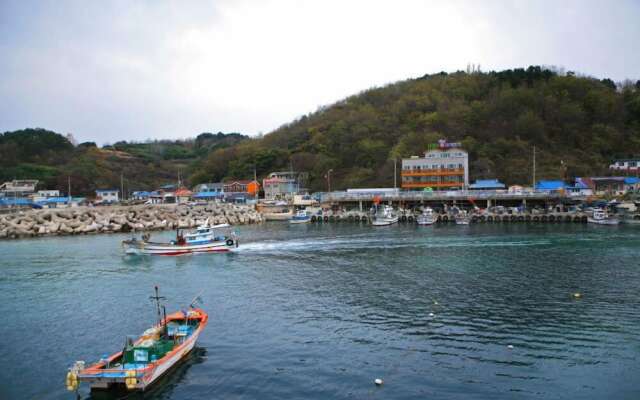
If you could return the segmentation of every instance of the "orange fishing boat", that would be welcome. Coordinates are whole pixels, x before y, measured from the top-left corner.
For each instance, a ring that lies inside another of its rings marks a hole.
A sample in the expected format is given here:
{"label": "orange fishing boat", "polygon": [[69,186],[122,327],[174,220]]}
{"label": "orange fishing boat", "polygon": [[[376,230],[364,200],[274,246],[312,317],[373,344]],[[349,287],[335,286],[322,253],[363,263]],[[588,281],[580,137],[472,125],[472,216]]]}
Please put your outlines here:
{"label": "orange fishing boat", "polygon": [[128,337],[123,350],[86,367],[84,361],[78,361],[69,369],[66,379],[67,390],[73,391],[77,390],[81,382],[87,382],[92,389],[108,389],[120,387],[124,387],[129,390],[144,391],[188,355],[195,345],[198,338],[208,323],[208,315],[203,309],[194,307],[199,297],[192,302],[187,311],[180,311],[160,317],[160,301],[163,297],[158,296],[158,287],[155,294],[152,298],[157,302],[158,323],[144,332],[141,336],[136,339]]}

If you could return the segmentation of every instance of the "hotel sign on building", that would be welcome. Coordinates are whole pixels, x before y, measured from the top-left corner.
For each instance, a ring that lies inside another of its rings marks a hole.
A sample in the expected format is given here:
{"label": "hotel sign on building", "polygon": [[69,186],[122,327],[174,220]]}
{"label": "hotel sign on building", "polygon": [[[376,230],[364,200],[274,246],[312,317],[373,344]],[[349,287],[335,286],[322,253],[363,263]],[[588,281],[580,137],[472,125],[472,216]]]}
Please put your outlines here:
{"label": "hotel sign on building", "polygon": [[410,158],[402,160],[402,169],[401,174],[402,180],[401,185],[403,189],[418,189],[431,188],[435,190],[453,190],[466,188],[468,185],[468,153],[462,149],[460,143],[449,143],[444,140],[440,140],[436,145],[430,146],[429,150],[425,152],[424,157],[413,156]]}

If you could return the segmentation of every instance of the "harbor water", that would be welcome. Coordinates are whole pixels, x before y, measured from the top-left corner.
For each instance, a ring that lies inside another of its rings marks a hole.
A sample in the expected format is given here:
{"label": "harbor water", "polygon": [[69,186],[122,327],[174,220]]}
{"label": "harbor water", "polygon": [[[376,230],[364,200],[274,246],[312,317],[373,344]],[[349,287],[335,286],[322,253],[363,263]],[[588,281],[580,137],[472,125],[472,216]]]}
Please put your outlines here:
{"label": "harbor water", "polygon": [[[640,399],[640,227],[624,226],[501,224],[373,227],[353,224],[305,224],[272,223],[237,228],[242,240],[237,253],[155,258],[122,257],[120,243],[126,235],[55,237],[0,242],[0,298],[2,353],[0,360],[0,399],[73,399],[75,395],[65,390],[64,379],[68,367],[77,360],[93,361],[122,349],[127,334],[139,334],[154,322],[155,308],[149,297],[157,284],[169,311],[185,307],[199,291],[211,319],[194,352],[176,370],[161,381],[145,398],[170,399],[563,399]],[[154,234],[154,239],[169,238],[172,232]],[[92,398],[86,387],[80,391],[81,398]],[[375,378],[383,379],[384,385],[375,386]],[[100,398],[122,398],[107,394]]]}

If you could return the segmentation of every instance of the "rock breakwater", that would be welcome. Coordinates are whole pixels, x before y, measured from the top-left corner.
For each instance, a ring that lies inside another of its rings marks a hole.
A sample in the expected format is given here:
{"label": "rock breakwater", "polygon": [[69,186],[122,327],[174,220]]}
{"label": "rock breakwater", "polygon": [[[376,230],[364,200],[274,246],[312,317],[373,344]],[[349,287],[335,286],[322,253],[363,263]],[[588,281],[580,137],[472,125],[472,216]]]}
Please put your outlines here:
{"label": "rock breakwater", "polygon": [[54,209],[32,210],[0,215],[0,239],[10,239],[41,236],[150,231],[155,230],[169,230],[181,228],[192,228],[206,223],[215,224],[227,223],[233,225],[262,223],[262,216],[251,206],[220,203],[212,203],[204,206],[166,205],[152,205],[97,207],[85,207]]}

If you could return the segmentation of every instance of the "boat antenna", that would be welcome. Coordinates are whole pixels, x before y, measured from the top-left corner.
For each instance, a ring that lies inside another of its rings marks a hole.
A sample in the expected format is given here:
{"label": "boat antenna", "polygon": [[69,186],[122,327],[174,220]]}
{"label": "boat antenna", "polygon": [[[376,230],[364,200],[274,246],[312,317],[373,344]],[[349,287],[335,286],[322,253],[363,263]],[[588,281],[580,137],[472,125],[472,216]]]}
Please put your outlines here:
{"label": "boat antenna", "polygon": [[166,297],[160,296],[159,295],[159,290],[157,285],[153,288],[155,288],[155,296],[150,296],[150,300],[155,300],[156,304],[158,321],[160,325],[161,321],[160,300],[166,300]]}
{"label": "boat antenna", "polygon": [[201,290],[192,300],[189,305],[189,308],[196,308],[194,307],[198,304],[202,304],[203,302],[201,296],[203,292],[203,290]]}

